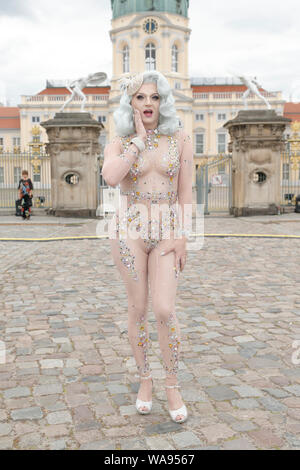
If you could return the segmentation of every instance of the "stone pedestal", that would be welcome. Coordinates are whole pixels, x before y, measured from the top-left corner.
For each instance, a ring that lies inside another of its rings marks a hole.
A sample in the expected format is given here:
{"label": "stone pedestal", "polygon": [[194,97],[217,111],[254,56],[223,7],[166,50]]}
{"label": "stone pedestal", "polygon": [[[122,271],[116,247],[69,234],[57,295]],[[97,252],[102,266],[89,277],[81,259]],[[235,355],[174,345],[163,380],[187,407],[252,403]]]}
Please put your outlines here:
{"label": "stone pedestal", "polygon": [[286,125],[292,120],[277,115],[275,110],[244,110],[239,112],[235,119],[227,122],[224,126],[229,131],[231,138],[229,149],[232,154],[232,206],[230,212],[233,216],[267,215],[277,214],[281,201],[281,152],[284,147],[284,140],[283,135]]}
{"label": "stone pedestal", "polygon": [[47,150],[51,159],[51,191],[52,207],[48,212],[53,215],[57,216],[74,217],[96,217],[97,201],[98,171],[97,164],[97,156],[100,152],[99,136],[103,125],[92,118],[90,113],[76,112],[78,113],[57,113],[53,119],[40,124],[46,129],[49,141],[47,145]]}

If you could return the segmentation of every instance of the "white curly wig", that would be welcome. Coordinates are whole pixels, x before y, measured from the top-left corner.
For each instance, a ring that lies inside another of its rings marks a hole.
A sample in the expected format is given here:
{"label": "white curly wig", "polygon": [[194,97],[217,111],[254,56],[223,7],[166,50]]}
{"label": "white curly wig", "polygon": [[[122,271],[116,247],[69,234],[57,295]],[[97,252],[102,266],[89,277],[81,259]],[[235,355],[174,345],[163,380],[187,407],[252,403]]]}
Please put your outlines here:
{"label": "white curly wig", "polygon": [[[176,115],[175,102],[170,85],[164,75],[157,71],[147,71],[143,73],[143,83],[157,83],[157,90],[160,97],[159,119],[158,126],[158,130],[161,134],[170,135],[174,134],[180,127],[178,115]],[[120,107],[113,113],[116,130],[117,135],[123,137],[136,133],[133,117],[133,110],[131,103],[132,96],[129,96],[125,90],[120,101]]]}

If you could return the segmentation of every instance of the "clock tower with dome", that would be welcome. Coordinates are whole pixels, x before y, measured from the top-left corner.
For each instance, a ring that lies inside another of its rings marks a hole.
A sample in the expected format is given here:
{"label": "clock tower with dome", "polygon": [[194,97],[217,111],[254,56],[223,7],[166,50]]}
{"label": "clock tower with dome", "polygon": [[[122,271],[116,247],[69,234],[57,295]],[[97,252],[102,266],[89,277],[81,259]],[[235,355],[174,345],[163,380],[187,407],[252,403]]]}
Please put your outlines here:
{"label": "clock tower with dome", "polygon": [[164,74],[171,85],[176,102],[176,106],[179,116],[183,122],[184,127],[190,128],[191,110],[191,106],[193,101],[188,70],[189,42],[191,31],[189,27],[189,20],[188,16],[189,0],[111,0],[112,18],[110,34],[113,52],[113,62],[111,82],[110,99],[111,104],[117,103],[120,97],[120,91],[118,81],[123,73],[135,74],[147,70],[157,70]]}
{"label": "clock tower with dome", "polygon": [[188,45],[190,34],[188,14],[189,0],[111,0],[112,14],[112,27],[110,35],[113,46],[113,74],[112,81],[117,80],[124,72],[135,73],[155,69],[164,73],[176,88],[184,89],[188,87]]}

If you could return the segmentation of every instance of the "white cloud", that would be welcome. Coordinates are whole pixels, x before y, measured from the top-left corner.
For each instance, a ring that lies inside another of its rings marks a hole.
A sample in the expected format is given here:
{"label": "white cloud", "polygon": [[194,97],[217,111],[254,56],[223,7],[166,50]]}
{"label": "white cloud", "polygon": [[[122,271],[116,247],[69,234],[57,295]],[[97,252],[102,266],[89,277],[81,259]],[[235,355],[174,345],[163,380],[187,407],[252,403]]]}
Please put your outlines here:
{"label": "white cloud", "polygon": [[[7,93],[12,105],[20,102],[19,95],[24,94],[33,94],[44,88],[46,79],[74,78],[90,72],[105,71],[111,77],[112,67],[112,49],[109,33],[111,26],[111,15],[110,0],[50,0],[0,0],[0,29],[1,33],[0,50],[0,82],[6,85]],[[229,69],[248,74],[256,75],[264,87],[270,90],[282,90],[287,93],[291,84],[296,78],[300,78],[299,49],[300,40],[299,27],[300,5],[297,0],[286,0],[279,5],[272,0],[232,1],[215,0],[210,2],[191,0],[189,14],[192,32],[190,41],[189,66],[191,76],[229,76]]]}
{"label": "white cloud", "polygon": [[111,44],[108,32],[110,28],[110,1],[87,0],[83,2],[76,0],[64,0],[53,0],[49,2],[45,0],[27,0],[33,11],[33,15],[14,16],[0,15],[1,40],[0,45],[0,61],[1,79],[6,83],[8,96],[12,104],[18,103],[20,94],[33,94],[44,88],[47,79],[71,78],[84,75],[86,73],[101,71],[108,71],[111,75]]}
{"label": "white cloud", "polygon": [[296,0],[286,0],[280,4],[270,0],[252,0],[251,2],[231,0],[224,2],[220,0],[204,3],[192,0],[190,8],[190,26],[192,30],[190,49],[190,73],[194,76],[226,76],[232,70],[251,75],[255,75],[267,90],[282,90],[286,98],[293,79],[300,76],[299,54],[300,50],[300,37],[298,20],[300,13],[300,3]]}

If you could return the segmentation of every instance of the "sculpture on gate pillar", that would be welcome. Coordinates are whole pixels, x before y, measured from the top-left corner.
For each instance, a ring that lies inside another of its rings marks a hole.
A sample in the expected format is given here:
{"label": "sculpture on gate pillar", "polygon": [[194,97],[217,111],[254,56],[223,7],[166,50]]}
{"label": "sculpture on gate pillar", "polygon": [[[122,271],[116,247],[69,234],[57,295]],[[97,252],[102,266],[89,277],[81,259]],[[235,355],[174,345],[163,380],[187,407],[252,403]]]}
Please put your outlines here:
{"label": "sculpture on gate pillar", "polygon": [[72,81],[65,84],[66,88],[71,92],[71,96],[64,104],[58,112],[63,112],[64,109],[75,97],[77,95],[82,98],[81,112],[84,112],[84,108],[86,103],[86,95],[81,90],[89,84],[96,86],[106,80],[107,76],[103,71],[98,73],[90,74],[86,77],[82,77]]}
{"label": "sculpture on gate pillar", "polygon": [[262,88],[260,84],[257,81],[256,77],[250,77],[243,75],[240,76],[238,76],[238,77],[247,88],[246,92],[244,93],[242,98],[244,103],[244,109],[248,109],[247,101],[246,99],[249,95],[252,92],[262,100],[264,101],[268,109],[272,109],[270,104],[263,95],[259,92],[259,87]]}

